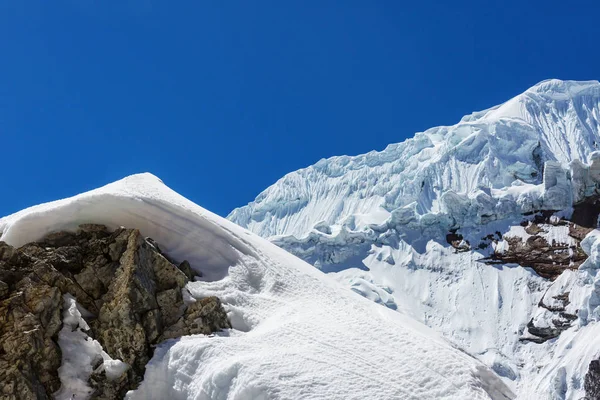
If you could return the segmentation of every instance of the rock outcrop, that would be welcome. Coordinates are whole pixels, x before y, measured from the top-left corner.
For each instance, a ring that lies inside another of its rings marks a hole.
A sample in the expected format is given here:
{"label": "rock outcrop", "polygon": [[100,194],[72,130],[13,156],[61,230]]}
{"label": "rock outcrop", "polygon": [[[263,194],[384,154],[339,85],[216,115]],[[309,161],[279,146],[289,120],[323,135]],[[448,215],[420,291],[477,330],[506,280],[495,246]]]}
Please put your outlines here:
{"label": "rock outcrop", "polygon": [[453,229],[446,235],[446,239],[447,243],[453,247],[457,253],[470,251],[471,249],[470,243],[464,239],[462,235],[457,233],[457,229]]}
{"label": "rock outcrop", "polygon": [[[576,270],[588,257],[581,247],[581,242],[592,229],[593,224],[585,223],[584,215],[589,215],[596,212],[595,201],[575,206],[573,214],[578,222],[557,217],[553,211],[541,211],[522,222],[521,227],[514,227],[508,232],[502,235],[497,231],[497,238],[493,236],[487,237],[494,246],[494,250],[490,257],[480,260],[489,264],[498,264],[512,263],[533,269],[539,276],[554,281],[566,270]],[[573,312],[566,312],[569,304],[569,291],[551,295],[545,294],[538,303],[538,308],[528,323],[521,341],[541,343],[557,337],[564,331],[570,328],[577,317]]]}
{"label": "rock outcrop", "polygon": [[93,390],[90,397],[100,399],[122,398],[127,391],[136,388],[144,377],[145,366],[152,356],[154,346],[164,340],[191,334],[208,334],[231,327],[226,314],[218,298],[212,297],[201,299],[184,302],[183,293],[193,274],[189,263],[174,264],[152,240],[145,239],[138,230],[121,228],[111,233],[102,225],[81,225],[77,232],[58,232],[49,235],[39,242],[26,244],[18,250],[0,241],[0,378],[2,399],[48,399],[62,386],[57,369],[61,366],[61,351],[56,341],[62,326],[63,296],[72,295],[80,306],[90,312],[84,316],[89,329],[85,333],[92,339],[97,340],[108,355],[127,364],[128,368],[119,376],[109,376],[102,366],[102,359],[93,360],[95,369],[87,382]]}
{"label": "rock outcrop", "polygon": [[549,324],[543,326],[536,324],[534,317],[527,323],[527,331],[529,335],[521,338],[521,341],[529,341],[538,343],[542,343],[548,340],[558,337],[564,331],[570,328],[572,323],[577,319],[576,315],[566,311],[569,301],[569,291],[552,297],[554,305],[549,305],[545,303],[545,295],[538,304],[538,308],[545,310],[552,316]]}
{"label": "rock outcrop", "polygon": [[44,281],[45,275],[40,271],[42,266],[34,263],[22,253],[0,241],[0,278],[2,289],[0,303],[0,382],[2,382],[1,399],[45,399],[60,387],[57,371],[61,364],[61,353],[55,339],[62,324],[61,317],[62,293],[57,287],[48,284]]}
{"label": "rock outcrop", "polygon": [[588,371],[585,377],[584,386],[586,395],[584,400],[600,400],[600,360],[592,360],[589,365]]}
{"label": "rock outcrop", "polygon": [[[565,219],[551,218],[552,212],[539,214],[533,221],[526,221],[522,224],[527,237],[503,235],[502,239],[508,246],[497,247],[491,256],[480,261],[492,264],[498,263],[502,264],[511,263],[531,268],[540,276],[552,280],[556,279],[565,269],[577,269],[588,257],[582,249],[579,243],[592,229],[574,223]],[[568,238],[561,238],[562,240],[549,240],[548,230],[555,227],[562,227],[566,228]]]}

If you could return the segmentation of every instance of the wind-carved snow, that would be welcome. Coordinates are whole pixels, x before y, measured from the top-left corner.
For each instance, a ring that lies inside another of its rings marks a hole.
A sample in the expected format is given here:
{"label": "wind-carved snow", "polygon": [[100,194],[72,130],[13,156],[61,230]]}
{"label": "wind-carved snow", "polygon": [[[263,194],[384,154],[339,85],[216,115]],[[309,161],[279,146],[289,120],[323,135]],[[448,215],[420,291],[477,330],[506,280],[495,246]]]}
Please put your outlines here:
{"label": "wind-carved snow", "polygon": [[[539,210],[563,210],[567,216],[573,205],[598,192],[600,185],[600,94],[600,83],[546,80],[499,106],[468,115],[455,125],[438,127],[415,134],[414,138],[362,155],[333,157],[289,174],[261,193],[251,204],[234,210],[227,218],[286,249],[331,275],[346,287],[382,305],[410,315],[437,330],[461,348],[488,364],[524,399],[579,399],[583,392],[583,380],[591,359],[598,358],[596,315],[600,312],[595,276],[600,261],[583,263],[581,272],[565,271],[554,283],[539,277],[534,271],[514,265],[486,265],[479,261],[492,251],[505,252],[510,244],[501,236],[528,239],[529,235],[521,225],[526,214]],[[541,324],[552,316],[538,306],[541,300],[551,305],[552,296],[570,290],[568,311],[575,314],[578,306],[578,321],[557,339],[541,344],[519,341],[527,335],[527,324],[532,318]],[[540,225],[540,235],[550,243],[574,245],[566,226]],[[463,237],[466,251],[458,252],[446,242],[446,235],[457,228]],[[586,239],[587,252],[594,260],[592,239]]]}
{"label": "wind-carved snow", "polygon": [[[111,228],[122,226],[140,229],[144,235],[152,237],[174,258],[188,260],[205,275],[202,281],[190,282],[186,288],[196,297],[216,295],[221,299],[232,323],[233,329],[211,336],[195,335],[165,342],[158,347],[146,370],[145,378],[138,390],[128,393],[128,399],[377,399],[507,399],[515,397],[497,375],[474,358],[457,349],[430,329],[406,315],[380,306],[345,288],[313,267],[263,239],[205,210],[167,188],[154,176],[145,174],[133,176],[79,196],[31,208],[0,220],[1,239],[16,246],[41,238],[48,232],[75,228],[82,223],[99,223]],[[68,310],[76,310],[72,301]]]}

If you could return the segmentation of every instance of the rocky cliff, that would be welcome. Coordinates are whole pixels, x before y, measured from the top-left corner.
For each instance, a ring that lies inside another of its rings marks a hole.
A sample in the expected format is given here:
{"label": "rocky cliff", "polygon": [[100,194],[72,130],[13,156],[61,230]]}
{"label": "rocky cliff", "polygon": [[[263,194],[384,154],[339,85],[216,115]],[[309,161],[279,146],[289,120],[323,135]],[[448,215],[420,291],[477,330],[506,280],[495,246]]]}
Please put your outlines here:
{"label": "rocky cliff", "polygon": [[163,253],[155,242],[142,236],[139,230],[121,228],[111,232],[101,225],[81,225],[76,232],[55,232],[38,241],[16,249],[0,241],[0,379],[1,385],[0,399],[86,398],[109,399],[122,398],[128,390],[135,389],[143,379],[146,365],[152,356],[154,347],[165,340],[193,334],[209,334],[231,326],[218,297],[194,299],[184,287],[195,275],[187,261],[176,263]]}

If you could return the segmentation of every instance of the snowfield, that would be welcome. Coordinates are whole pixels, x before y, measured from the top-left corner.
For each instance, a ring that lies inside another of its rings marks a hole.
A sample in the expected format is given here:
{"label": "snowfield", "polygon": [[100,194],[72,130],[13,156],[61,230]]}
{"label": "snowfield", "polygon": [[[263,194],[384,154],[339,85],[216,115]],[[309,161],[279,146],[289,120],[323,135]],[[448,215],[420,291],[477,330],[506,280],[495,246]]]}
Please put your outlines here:
{"label": "snowfield", "polygon": [[[347,289],[310,265],[252,233],[203,209],[169,189],[157,178],[148,173],[129,177],[96,190],[67,199],[30,208],[0,220],[0,239],[16,247],[39,239],[49,232],[75,228],[82,223],[99,223],[115,229],[120,226],[140,229],[143,234],[153,238],[175,259],[186,259],[205,276],[201,280],[188,284],[187,288],[194,297],[214,295],[222,300],[234,328],[210,337],[199,335],[168,341],[158,347],[147,368],[145,378],[139,389],[128,394],[129,399],[476,399],[510,400],[514,395],[496,374],[474,358],[454,347],[432,330],[403,313],[380,306]],[[87,368],[79,358],[76,366],[63,365],[63,385],[82,385],[69,370]],[[70,304],[64,319],[74,325],[83,323],[70,299],[64,299]],[[83,344],[64,333],[60,344],[72,352]],[[115,372],[120,370],[119,362],[106,357]],[[97,347],[88,351],[102,352]]]}
{"label": "snowfield", "polygon": [[[515,264],[486,265],[481,261],[493,251],[507,252],[510,244],[501,237],[527,240],[530,236],[521,225],[534,210],[562,210],[552,217],[570,216],[574,205],[600,192],[600,82],[551,79],[538,84],[501,105],[463,117],[456,125],[430,128],[401,143],[361,155],[333,157],[288,174],[258,195],[254,201],[231,212],[228,219],[266,238],[320,269],[357,294],[385,307],[411,316],[436,330],[448,340],[492,368],[520,399],[581,400],[585,395],[584,382],[590,361],[600,357],[600,257],[599,230],[592,231],[580,245],[590,257],[578,270],[567,270],[553,282]],[[539,327],[549,327],[558,315],[539,304],[554,305],[556,295],[568,297],[566,312],[577,317],[560,336],[541,344],[520,340],[529,338],[527,324],[533,320]],[[540,237],[551,243],[576,246],[567,226],[540,225]],[[453,231],[463,237],[458,249],[449,244],[447,235]]]}
{"label": "snowfield", "polygon": [[[147,367],[145,378],[139,389],[128,394],[129,399],[455,399],[580,400],[585,397],[585,379],[591,361],[600,359],[600,232],[593,218],[578,237],[559,218],[574,216],[579,203],[600,198],[600,83],[554,80],[542,82],[501,105],[466,116],[457,125],[432,128],[379,152],[331,158],[287,175],[257,196],[255,201],[232,212],[228,218],[240,226],[208,212],[174,192],[151,174],[136,175],[84,194],[27,209],[0,220],[0,239],[17,247],[57,230],[74,229],[82,222],[136,228],[153,239],[176,260],[188,260],[204,277],[187,285],[186,297],[219,296],[234,328],[211,336],[190,336],[161,343]],[[86,395],[90,355],[100,354],[108,371],[116,375],[127,366],[106,354],[98,342],[85,342],[68,328],[85,324],[72,298],[65,298],[64,328],[58,340],[65,356],[60,372],[63,387]],[[506,263],[485,264],[492,253],[506,254],[533,238],[588,259],[579,266],[569,257],[565,265],[556,262],[559,249],[550,247],[548,265],[566,269],[554,280],[539,277],[533,269]],[[534,222],[538,210],[547,211],[542,222]]]}

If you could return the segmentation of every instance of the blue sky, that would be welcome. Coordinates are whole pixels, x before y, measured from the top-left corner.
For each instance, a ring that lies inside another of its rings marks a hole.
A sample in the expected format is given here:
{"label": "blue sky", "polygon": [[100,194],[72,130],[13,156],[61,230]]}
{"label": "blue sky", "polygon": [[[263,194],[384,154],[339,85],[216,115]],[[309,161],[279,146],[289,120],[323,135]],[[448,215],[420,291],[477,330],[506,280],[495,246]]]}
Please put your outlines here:
{"label": "blue sky", "polygon": [[0,127],[2,170],[0,216],[34,204],[73,195],[137,172],[151,171],[178,192],[222,216],[249,201],[284,174],[333,155],[364,153],[402,140],[431,126],[456,123],[462,115],[500,103],[542,80],[551,78],[588,80],[600,78],[600,55],[598,51],[600,6],[594,1],[506,1],[502,2],[448,1],[176,1],[130,0],[114,1],[74,0],[52,1],[5,1],[0,4]]}

